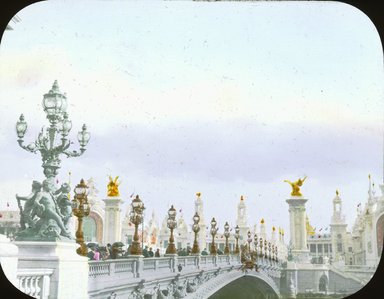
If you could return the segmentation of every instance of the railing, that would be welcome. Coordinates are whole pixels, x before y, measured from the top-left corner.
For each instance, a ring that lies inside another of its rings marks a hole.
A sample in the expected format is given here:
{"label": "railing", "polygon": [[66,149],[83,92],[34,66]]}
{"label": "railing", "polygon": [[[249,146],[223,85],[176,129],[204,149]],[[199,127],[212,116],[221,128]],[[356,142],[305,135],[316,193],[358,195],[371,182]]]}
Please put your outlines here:
{"label": "railing", "polygon": [[50,277],[54,271],[53,269],[34,269],[30,270],[18,270],[17,277],[19,281],[19,289],[24,293],[32,297],[40,299],[48,299],[49,297],[50,281]]}
{"label": "railing", "polygon": [[[139,256],[101,261],[89,261],[89,270],[88,293],[91,298],[106,298],[117,290],[127,298],[126,295],[130,294],[134,297],[138,291],[144,294],[151,294],[153,298],[155,290],[161,290],[159,294],[165,294],[170,291],[175,292],[193,292],[191,290],[214,278],[233,271],[237,275],[241,274],[241,264],[240,255],[219,255],[215,256],[209,255],[203,256],[199,255],[181,256],[174,255],[161,257],[145,258]],[[263,257],[257,259],[257,269],[248,271],[256,271],[271,278],[274,281],[279,281],[280,275],[281,263]]]}
{"label": "railing", "polygon": [[89,276],[95,276],[106,275],[110,275],[110,261],[90,261],[89,264]]}

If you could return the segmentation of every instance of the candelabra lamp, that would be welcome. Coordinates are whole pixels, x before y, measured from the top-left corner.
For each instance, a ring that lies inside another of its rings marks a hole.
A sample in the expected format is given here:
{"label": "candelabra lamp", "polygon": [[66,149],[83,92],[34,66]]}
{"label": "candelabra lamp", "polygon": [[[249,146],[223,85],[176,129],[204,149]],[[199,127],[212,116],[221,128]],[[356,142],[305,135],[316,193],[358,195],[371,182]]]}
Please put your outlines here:
{"label": "candelabra lamp", "polygon": [[268,255],[270,261],[272,259],[271,250],[271,248],[272,250],[271,245],[272,247],[271,242],[268,242],[268,247],[269,257]]}
{"label": "candelabra lamp", "polygon": [[264,238],[260,237],[260,251],[259,256],[262,257],[263,257],[263,239]]}
{"label": "candelabra lamp", "polygon": [[169,243],[166,250],[166,254],[176,254],[176,248],[174,243],[174,239],[173,230],[177,227],[176,214],[176,210],[172,205],[170,209],[168,211],[168,216],[167,225],[170,230],[171,233],[170,234]]}
{"label": "candelabra lamp", "polygon": [[211,255],[216,255],[217,253],[217,251],[215,243],[215,237],[217,233],[218,229],[219,228],[216,228],[217,223],[215,219],[216,218],[212,218],[211,223],[211,228],[210,232],[212,236],[212,241],[211,245],[210,250]]}
{"label": "candelabra lamp", "polygon": [[268,256],[268,243],[266,239],[264,241],[264,252],[265,254],[264,256],[267,260]]}
{"label": "candelabra lamp", "polygon": [[256,233],[254,235],[254,240],[255,252],[257,256],[257,252],[259,250],[257,249],[258,245],[258,237]]}
{"label": "candelabra lamp", "polygon": [[[68,119],[67,108],[67,101],[66,94],[60,91],[56,79],[50,91],[44,95],[43,102],[43,107],[50,125],[48,128],[42,128],[38,136],[37,140],[24,146],[24,136],[27,130],[27,122],[26,122],[23,114],[22,113],[16,124],[16,131],[18,138],[18,142],[21,148],[30,152],[35,153],[40,152],[43,162],[42,166],[46,177],[51,183],[53,187],[55,183],[55,177],[58,173],[61,161],[59,157],[62,153],[68,157],[77,157],[83,154],[86,146],[90,138],[90,133],[88,132],[85,123],[82,128],[82,129],[77,136],[80,146],[80,152],[75,151],[70,151],[69,148],[72,143],[67,137],[72,127],[72,122]],[[60,141],[56,139],[61,135]]]}
{"label": "candelabra lamp", "polygon": [[238,254],[240,253],[238,242],[240,235],[240,230],[238,226],[238,224],[235,229],[235,240],[236,238],[235,252],[233,253]]}
{"label": "candelabra lamp", "polygon": [[248,245],[248,249],[250,253],[251,250],[251,244],[252,240],[251,233],[252,232],[248,231],[247,236],[248,237],[247,239]]}
{"label": "candelabra lamp", "polygon": [[84,241],[83,227],[83,218],[88,216],[90,212],[90,205],[87,198],[88,192],[88,187],[85,183],[83,179],[81,179],[80,184],[77,185],[74,190],[75,194],[74,198],[72,201],[72,211],[74,215],[78,218],[78,227],[76,233],[76,243],[80,245],[80,246],[76,251],[79,255],[83,256],[87,256],[88,250],[86,245]]}
{"label": "candelabra lamp", "polygon": [[278,256],[278,248],[276,245],[275,250],[275,256],[277,263],[279,261]]}
{"label": "candelabra lamp", "polygon": [[276,261],[276,246],[274,245],[272,245],[272,260],[275,261]]}
{"label": "candelabra lamp", "polygon": [[197,212],[196,212],[193,218],[194,223],[192,227],[192,229],[194,233],[195,234],[194,239],[193,247],[191,253],[194,254],[199,254],[200,252],[199,245],[197,239],[198,232],[200,231],[200,228],[198,224],[199,224],[200,218]]}
{"label": "candelabra lamp", "polygon": [[225,255],[229,255],[230,253],[228,239],[230,235],[229,229],[229,225],[227,221],[224,226],[224,235],[226,239],[226,243],[225,247],[224,252]]}
{"label": "candelabra lamp", "polygon": [[133,239],[131,246],[130,253],[132,255],[141,255],[142,253],[142,249],[140,245],[138,231],[138,227],[143,221],[144,204],[139,197],[139,195],[135,195],[137,196],[132,200],[131,204],[130,221],[135,225],[135,229]]}

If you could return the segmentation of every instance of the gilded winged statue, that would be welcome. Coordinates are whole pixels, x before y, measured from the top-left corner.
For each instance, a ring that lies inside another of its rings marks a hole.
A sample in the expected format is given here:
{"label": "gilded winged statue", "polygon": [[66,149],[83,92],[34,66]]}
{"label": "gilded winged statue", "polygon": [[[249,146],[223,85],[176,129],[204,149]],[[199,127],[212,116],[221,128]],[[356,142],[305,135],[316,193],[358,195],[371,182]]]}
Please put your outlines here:
{"label": "gilded winged statue", "polygon": [[300,193],[300,188],[303,184],[307,177],[306,175],[303,179],[299,178],[297,181],[293,182],[292,182],[288,180],[284,180],[284,182],[286,182],[290,184],[292,188],[291,196],[302,196],[301,191]]}
{"label": "gilded winged statue", "polygon": [[111,176],[109,176],[109,180],[110,180],[107,186],[108,190],[108,191],[107,195],[111,197],[116,197],[120,196],[119,190],[118,188],[120,184],[120,183],[117,182],[117,180],[119,177],[120,176],[116,176],[114,180],[113,180]]}

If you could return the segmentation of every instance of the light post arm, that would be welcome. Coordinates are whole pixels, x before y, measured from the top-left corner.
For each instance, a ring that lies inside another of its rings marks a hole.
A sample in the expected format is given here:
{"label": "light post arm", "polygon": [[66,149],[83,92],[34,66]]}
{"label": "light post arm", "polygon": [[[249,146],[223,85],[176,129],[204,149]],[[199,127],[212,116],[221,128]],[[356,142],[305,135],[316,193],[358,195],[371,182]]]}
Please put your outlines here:
{"label": "light post arm", "polygon": [[82,155],[85,151],[87,149],[83,148],[80,148],[80,152],[79,152],[75,150],[72,151],[64,150],[63,153],[65,155],[69,158],[70,157],[78,157]]}
{"label": "light post arm", "polygon": [[37,145],[36,141],[31,143],[26,146],[24,144],[23,145],[24,141],[23,139],[19,139],[17,140],[20,147],[25,150],[29,152],[34,153],[38,152],[40,149],[41,148]]}

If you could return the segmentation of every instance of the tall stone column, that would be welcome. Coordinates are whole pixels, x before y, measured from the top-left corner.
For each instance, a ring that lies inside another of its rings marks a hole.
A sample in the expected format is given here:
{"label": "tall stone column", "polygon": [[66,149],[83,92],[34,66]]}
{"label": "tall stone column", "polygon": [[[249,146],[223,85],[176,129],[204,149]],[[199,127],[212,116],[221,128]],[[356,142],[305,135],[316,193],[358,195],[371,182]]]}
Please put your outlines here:
{"label": "tall stone column", "polygon": [[294,261],[303,263],[309,262],[309,250],[307,247],[306,221],[306,214],[305,203],[309,200],[299,196],[293,196],[285,201],[289,204],[290,224],[290,242],[292,249],[292,256]]}
{"label": "tall stone column", "polygon": [[105,203],[105,217],[104,221],[105,221],[104,225],[103,242],[105,244],[109,243],[111,244],[115,242],[121,242],[121,230],[122,232],[121,223],[121,207],[122,199],[118,197],[109,197],[103,200]]}

